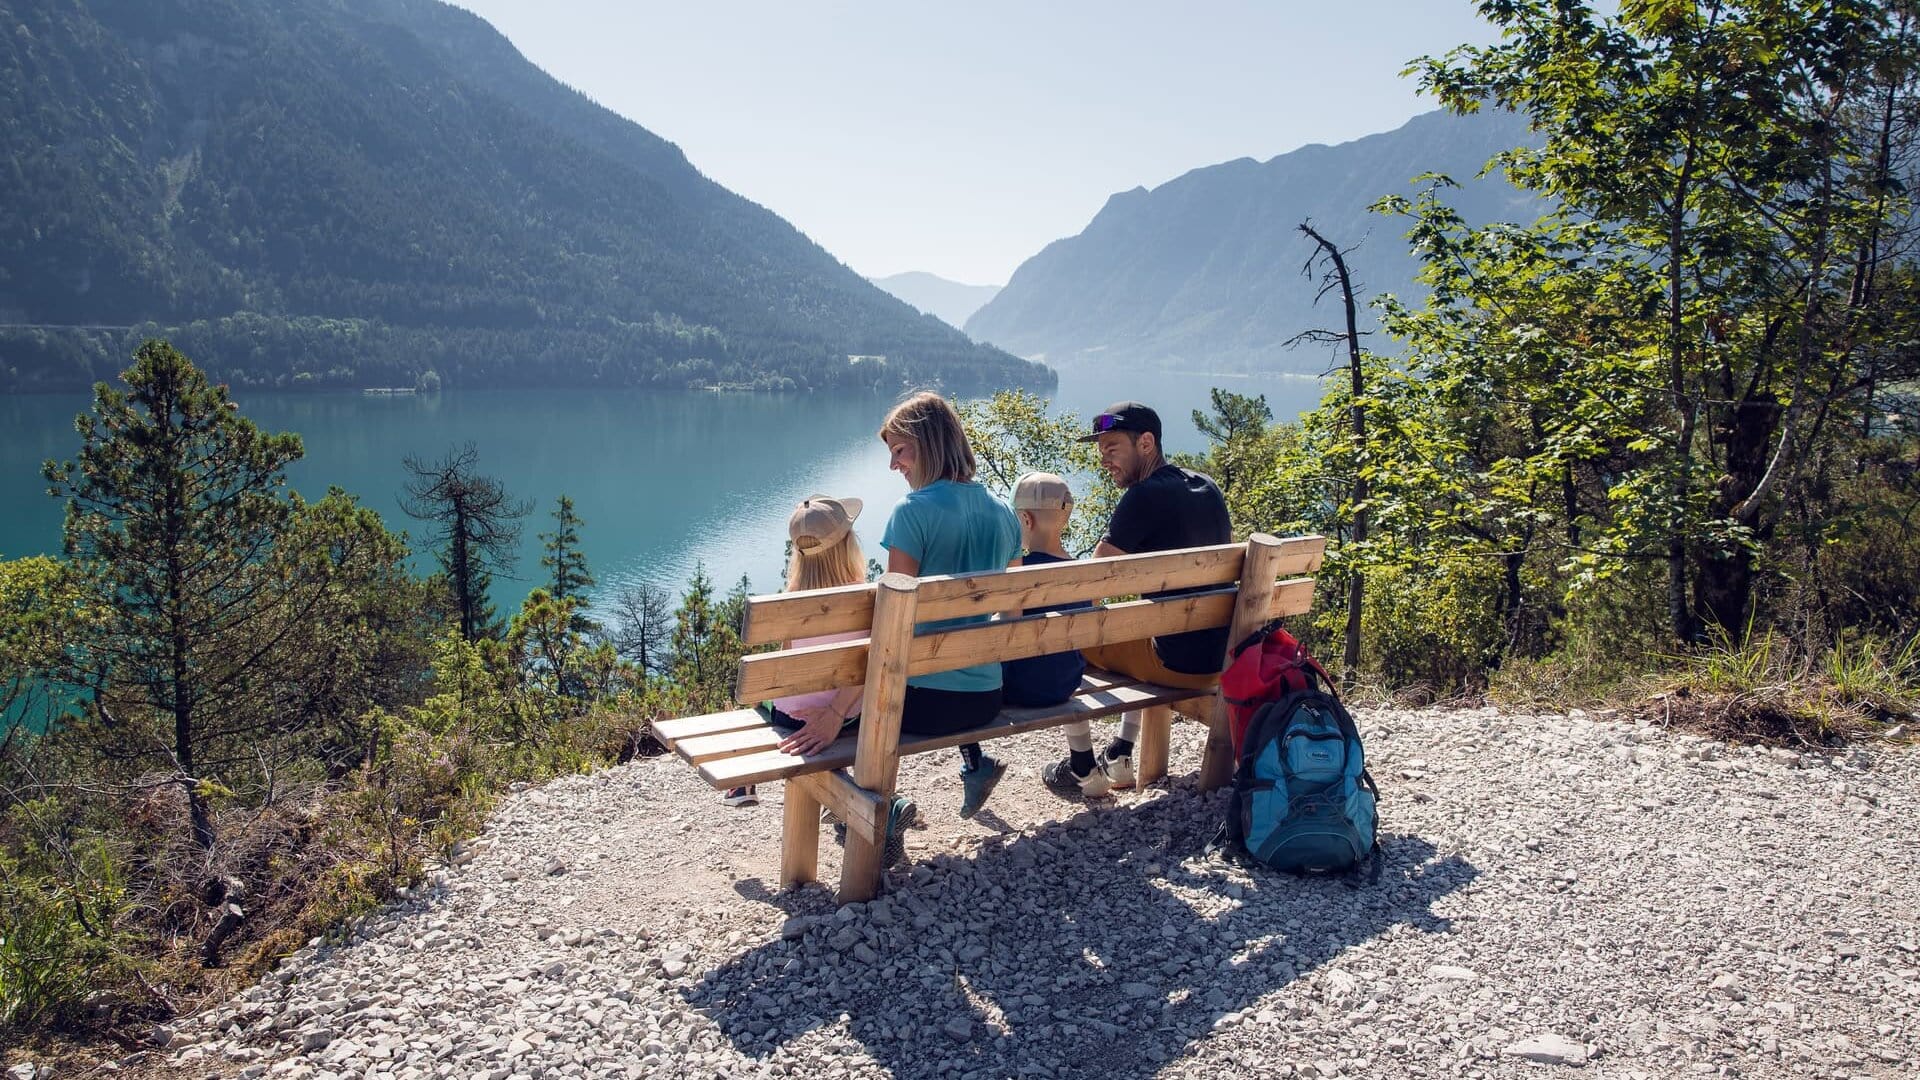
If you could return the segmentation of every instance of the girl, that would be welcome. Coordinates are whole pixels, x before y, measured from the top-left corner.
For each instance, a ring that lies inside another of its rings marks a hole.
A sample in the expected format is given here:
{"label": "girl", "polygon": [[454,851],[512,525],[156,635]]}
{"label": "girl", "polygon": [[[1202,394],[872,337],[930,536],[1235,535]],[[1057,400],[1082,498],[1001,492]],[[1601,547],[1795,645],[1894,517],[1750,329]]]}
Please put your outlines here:
{"label": "girl", "polygon": [[[814,495],[799,503],[788,521],[792,550],[786,588],[789,592],[856,584],[865,581],[865,559],[852,528],[864,504],[858,499]],[[836,741],[844,727],[856,722],[864,687],[857,686],[797,694],[760,703],[759,708],[775,726],[790,732],[780,744],[780,750],[797,756],[820,752]],[[797,639],[787,644],[788,648],[853,640],[864,636],[859,631]],[[750,786],[730,789],[722,800],[731,806],[752,805],[758,801],[755,789]]]}
{"label": "girl", "polygon": [[[994,570],[1018,563],[1021,529],[1013,512],[974,480],[976,463],[957,412],[937,394],[919,392],[905,399],[890,412],[878,433],[889,449],[891,471],[900,472],[911,489],[891,512],[880,544],[888,550],[887,570],[915,577]],[[1001,665],[990,663],[909,678],[900,729],[905,733],[939,735],[981,726],[993,720],[1002,706]],[[971,817],[982,807],[1006,768],[973,743],[962,746],[963,818]],[[921,629],[934,629],[988,620],[984,615],[922,625]],[[888,852],[891,856],[895,845],[890,830]]]}

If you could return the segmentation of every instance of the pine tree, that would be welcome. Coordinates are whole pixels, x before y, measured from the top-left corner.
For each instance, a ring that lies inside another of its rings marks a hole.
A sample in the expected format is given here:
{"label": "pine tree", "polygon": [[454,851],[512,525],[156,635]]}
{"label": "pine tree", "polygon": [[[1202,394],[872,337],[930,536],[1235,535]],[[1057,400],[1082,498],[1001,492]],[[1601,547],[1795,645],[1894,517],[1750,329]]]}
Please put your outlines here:
{"label": "pine tree", "polygon": [[519,533],[518,520],[530,512],[527,504],[510,499],[499,479],[475,473],[477,450],[471,442],[431,463],[410,455],[404,465],[414,477],[406,485],[402,508],[410,516],[439,525],[439,556],[458,615],[460,632],[467,641],[498,636],[500,625],[487,595],[493,572],[507,570],[513,565]]}
{"label": "pine tree", "polygon": [[275,667],[275,650],[303,614],[292,602],[300,586],[289,569],[272,561],[294,518],[296,505],[284,492],[284,468],[304,454],[296,434],[266,434],[240,415],[223,386],[211,386],[196,367],[164,341],[147,341],[123,376],[127,392],[98,384],[92,411],[75,422],[83,443],[76,460],[44,467],[53,494],[68,498],[63,547],[94,593],[96,620],[76,644],[73,677],[91,688],[107,753],[120,758],[157,759],[186,796],[194,848],[210,854],[218,842],[211,804],[224,768],[246,768],[254,759],[255,741],[273,721],[248,694]]}
{"label": "pine tree", "polygon": [[580,529],[585,523],[576,513],[571,498],[563,493],[558,499],[553,515],[557,525],[553,531],[540,533],[544,552],[540,564],[549,571],[548,591],[554,600],[574,600],[573,629],[580,632],[592,630],[593,622],[580,612],[591,604],[584,591],[596,584],[581,548]]}
{"label": "pine tree", "polygon": [[671,639],[674,678],[689,695],[695,708],[706,711],[723,707],[731,695],[733,668],[742,652],[738,635],[729,622],[724,602],[716,602],[712,581],[702,564],[697,564],[675,616],[675,624]]}

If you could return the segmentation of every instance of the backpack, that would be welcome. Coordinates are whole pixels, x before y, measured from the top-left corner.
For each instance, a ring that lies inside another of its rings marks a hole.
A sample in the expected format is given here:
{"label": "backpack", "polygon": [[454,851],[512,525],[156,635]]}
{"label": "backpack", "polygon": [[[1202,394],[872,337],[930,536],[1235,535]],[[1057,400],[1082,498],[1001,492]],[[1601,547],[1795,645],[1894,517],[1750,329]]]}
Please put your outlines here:
{"label": "backpack", "polygon": [[1303,874],[1353,870],[1377,850],[1377,788],[1365,768],[1363,748],[1353,719],[1335,695],[1325,670],[1275,621],[1234,648],[1232,663],[1222,677],[1222,692],[1231,711],[1237,764],[1223,832],[1227,851],[1276,869]]}

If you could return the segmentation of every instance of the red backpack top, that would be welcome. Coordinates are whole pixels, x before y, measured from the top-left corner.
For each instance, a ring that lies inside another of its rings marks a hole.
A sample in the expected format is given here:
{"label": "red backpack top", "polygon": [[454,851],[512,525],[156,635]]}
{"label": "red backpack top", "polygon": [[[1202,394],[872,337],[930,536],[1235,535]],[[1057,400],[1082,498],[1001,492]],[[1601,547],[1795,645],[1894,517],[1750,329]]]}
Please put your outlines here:
{"label": "red backpack top", "polygon": [[1293,636],[1275,619],[1234,647],[1231,660],[1220,681],[1222,695],[1230,710],[1232,738],[1236,760],[1240,754],[1248,726],[1254,714],[1262,704],[1277,700],[1295,691],[1315,688],[1316,676],[1320,690],[1332,696],[1334,683],[1322,665],[1308,653]]}

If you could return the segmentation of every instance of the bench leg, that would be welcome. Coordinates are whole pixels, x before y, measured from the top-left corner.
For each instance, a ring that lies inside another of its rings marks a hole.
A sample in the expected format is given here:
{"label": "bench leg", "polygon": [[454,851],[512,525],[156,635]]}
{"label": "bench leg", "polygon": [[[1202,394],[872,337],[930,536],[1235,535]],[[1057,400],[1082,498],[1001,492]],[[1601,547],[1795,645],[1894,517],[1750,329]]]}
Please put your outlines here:
{"label": "bench leg", "polygon": [[781,864],[781,884],[789,887],[816,880],[820,825],[821,804],[806,784],[790,782],[784,785],[785,809]]}
{"label": "bench leg", "polygon": [[1216,694],[1211,700],[1211,706],[1206,715],[1200,717],[1209,725],[1199,780],[1199,789],[1203,794],[1231,783],[1236,766],[1231,736],[1231,717],[1225,702]]}
{"label": "bench leg", "polygon": [[836,900],[841,905],[871,900],[878,895],[882,876],[883,841],[867,837],[849,828],[844,854],[840,886]]}
{"label": "bench leg", "polygon": [[1173,712],[1170,706],[1150,707],[1142,712],[1137,765],[1138,789],[1142,790],[1164,778],[1167,772]]}

